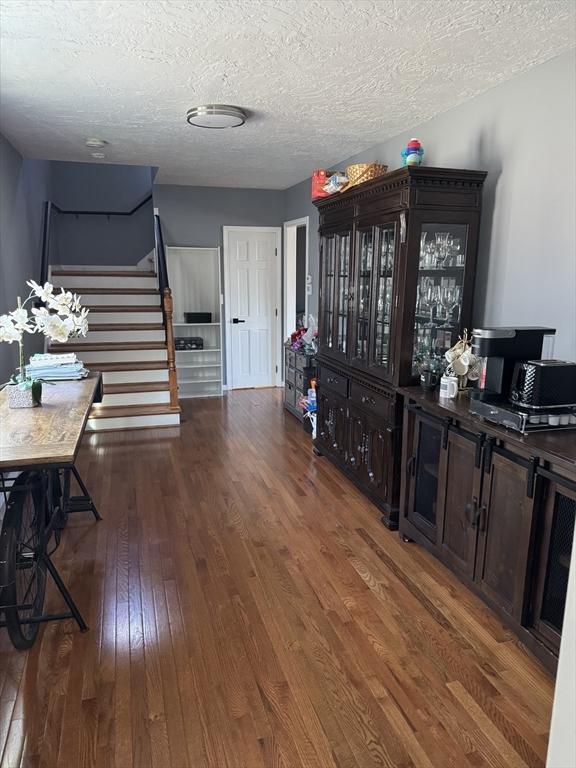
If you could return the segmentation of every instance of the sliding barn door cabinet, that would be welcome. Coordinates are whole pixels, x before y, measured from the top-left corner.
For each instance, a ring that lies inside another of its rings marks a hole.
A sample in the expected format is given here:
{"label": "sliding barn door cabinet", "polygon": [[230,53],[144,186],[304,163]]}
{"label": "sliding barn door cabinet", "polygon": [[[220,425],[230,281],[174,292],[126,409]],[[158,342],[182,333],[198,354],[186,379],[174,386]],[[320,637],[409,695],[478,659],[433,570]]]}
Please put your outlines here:
{"label": "sliding barn door cabinet", "polygon": [[575,433],[543,434],[529,438],[483,422],[470,415],[465,402],[449,401],[443,405],[432,395],[426,395],[414,388],[404,390],[405,397],[400,532],[406,540],[417,541],[450,568],[488,604],[548,666],[555,667],[561,636],[576,513],[576,467],[572,458],[576,452]]}

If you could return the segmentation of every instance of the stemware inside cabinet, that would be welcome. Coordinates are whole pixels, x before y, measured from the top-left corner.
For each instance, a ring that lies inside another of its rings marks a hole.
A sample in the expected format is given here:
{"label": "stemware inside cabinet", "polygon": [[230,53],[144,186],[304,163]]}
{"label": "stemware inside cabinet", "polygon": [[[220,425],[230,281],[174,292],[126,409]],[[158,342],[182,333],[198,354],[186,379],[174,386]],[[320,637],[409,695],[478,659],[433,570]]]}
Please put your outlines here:
{"label": "stemware inside cabinet", "polygon": [[[325,453],[381,508],[386,525],[397,527],[399,484],[385,480],[398,475],[401,426],[401,400],[396,388],[417,382],[417,357],[423,354],[441,354],[456,341],[463,328],[470,328],[483,181],[486,173],[477,171],[419,167],[404,168],[316,202],[320,215],[319,369],[332,372],[330,377],[349,380],[351,386],[338,407],[339,418],[346,421],[353,441],[349,452],[333,448]],[[362,442],[356,438],[368,413],[371,421]],[[367,466],[373,455],[378,457],[377,469],[381,480],[376,482],[374,469]],[[364,401],[347,403],[357,391],[364,391]],[[321,452],[328,440],[316,439],[316,450]],[[323,391],[327,375],[319,380],[319,392]]]}

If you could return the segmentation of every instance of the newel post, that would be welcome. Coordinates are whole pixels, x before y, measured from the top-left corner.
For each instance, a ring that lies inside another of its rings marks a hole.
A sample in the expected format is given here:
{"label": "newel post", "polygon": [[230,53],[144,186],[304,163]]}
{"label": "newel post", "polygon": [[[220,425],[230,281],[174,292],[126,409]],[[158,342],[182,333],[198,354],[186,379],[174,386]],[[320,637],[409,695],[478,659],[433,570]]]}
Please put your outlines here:
{"label": "newel post", "polygon": [[175,351],[173,327],[173,302],[170,287],[165,287],[163,293],[163,304],[166,329],[167,357],[169,376],[170,404],[170,408],[179,408],[178,399],[178,394],[177,375],[175,361]]}

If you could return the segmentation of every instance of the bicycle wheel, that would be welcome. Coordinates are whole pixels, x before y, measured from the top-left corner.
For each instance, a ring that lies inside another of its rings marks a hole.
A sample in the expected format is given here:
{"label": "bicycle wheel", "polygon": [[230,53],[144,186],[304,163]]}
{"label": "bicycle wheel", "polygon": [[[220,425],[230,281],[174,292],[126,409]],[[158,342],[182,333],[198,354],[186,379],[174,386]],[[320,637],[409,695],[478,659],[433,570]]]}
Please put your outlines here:
{"label": "bicycle wheel", "polygon": [[24,472],[17,477],[10,493],[0,536],[0,605],[4,606],[5,623],[11,642],[17,649],[24,650],[32,647],[39,630],[39,623],[23,623],[42,614],[46,583],[46,563],[41,559],[45,524],[45,503],[40,475],[33,472]]}

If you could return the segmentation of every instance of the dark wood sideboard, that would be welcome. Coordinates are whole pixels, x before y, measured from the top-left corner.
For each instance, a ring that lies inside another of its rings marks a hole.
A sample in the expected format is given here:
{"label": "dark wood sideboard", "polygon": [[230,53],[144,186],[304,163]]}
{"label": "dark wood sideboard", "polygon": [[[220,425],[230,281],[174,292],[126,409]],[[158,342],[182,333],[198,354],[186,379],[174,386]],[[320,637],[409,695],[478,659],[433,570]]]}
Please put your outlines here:
{"label": "dark wood sideboard", "polygon": [[556,666],[561,634],[576,513],[576,431],[572,430],[523,435],[486,422],[470,413],[466,395],[454,400],[439,400],[436,393],[425,393],[418,387],[399,389],[405,399],[399,530],[404,538],[416,541],[435,555],[488,604],[537,656],[552,670]]}
{"label": "dark wood sideboard", "polygon": [[[439,354],[452,345],[464,327],[470,328],[484,172],[426,167],[414,167],[401,169],[316,202],[320,216],[320,274],[317,435],[314,449],[334,462],[381,510],[383,523],[394,530],[398,524],[402,401],[396,387],[417,382],[416,356],[420,343],[432,344]],[[459,300],[443,315],[428,295],[448,284],[456,286]],[[434,243],[448,236],[451,241],[454,255],[438,264],[429,258]]]}

